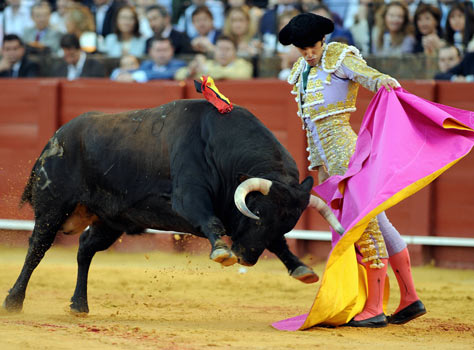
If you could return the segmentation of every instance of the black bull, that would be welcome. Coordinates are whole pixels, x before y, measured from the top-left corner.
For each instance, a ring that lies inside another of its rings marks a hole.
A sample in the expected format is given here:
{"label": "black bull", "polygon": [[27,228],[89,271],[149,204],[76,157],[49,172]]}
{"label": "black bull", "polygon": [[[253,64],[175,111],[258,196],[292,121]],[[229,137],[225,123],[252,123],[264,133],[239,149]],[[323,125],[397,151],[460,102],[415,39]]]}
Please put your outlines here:
{"label": "black bull", "polygon": [[[309,176],[300,184],[296,164],[288,152],[262,123],[246,109],[236,106],[230,113],[222,115],[209,103],[203,100],[180,100],[156,108],[113,114],[91,112],[79,116],[59,129],[49,141],[33,168],[21,202],[30,202],[35,212],[35,226],[29,241],[29,247],[22,271],[3,304],[8,311],[21,311],[30,276],[52,244],[57,232],[68,234],[81,233],[77,258],[78,270],[76,289],[72,298],[71,310],[77,312],[88,312],[87,293],[87,281],[90,264],[95,253],[111,246],[123,233],[132,234],[142,233],[146,228],[184,232],[207,238],[211,244],[211,259],[228,266],[236,262],[247,265],[254,265],[265,248],[277,255],[293,277],[308,283],[317,281],[317,275],[290,252],[284,234],[291,230],[308,204],[315,207],[332,221],[330,210],[317,198],[309,194],[314,181]],[[230,250],[221,238],[229,234],[233,243]]]}

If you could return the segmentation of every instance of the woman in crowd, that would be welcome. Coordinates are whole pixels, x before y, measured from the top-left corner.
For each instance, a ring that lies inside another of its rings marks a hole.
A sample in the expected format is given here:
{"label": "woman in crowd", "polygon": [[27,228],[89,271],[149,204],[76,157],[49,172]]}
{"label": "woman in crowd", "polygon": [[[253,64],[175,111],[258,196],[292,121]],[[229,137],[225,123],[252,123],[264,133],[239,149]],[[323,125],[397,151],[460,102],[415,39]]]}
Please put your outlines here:
{"label": "woman in crowd", "polygon": [[376,17],[376,26],[373,31],[373,37],[374,39],[372,49],[373,54],[380,56],[395,56],[413,52],[414,44],[414,38],[412,35],[412,27],[409,20],[409,15],[408,8],[402,3],[398,1],[392,1],[381,8]]}
{"label": "woman in crowd", "polygon": [[256,33],[256,26],[251,20],[250,15],[247,9],[243,7],[233,7],[228,10],[225,21],[223,30],[223,34],[231,38],[237,45],[237,55],[240,57],[250,58],[258,55],[260,44],[259,40],[255,37]]}
{"label": "woman in crowd", "polygon": [[448,13],[448,17],[446,22],[445,39],[449,44],[454,45],[463,53],[466,51],[474,51],[474,15],[472,11],[462,3],[454,3]]}
{"label": "woman in crowd", "polygon": [[441,19],[441,12],[436,6],[421,3],[418,7],[414,15],[415,35],[415,41],[414,53],[419,53],[423,52],[427,55],[436,55],[438,49],[445,44],[442,39],[442,31],[440,23]]}
{"label": "woman in crowd", "polygon": [[91,53],[97,51],[97,49],[101,44],[101,38],[99,38],[95,31],[95,23],[94,18],[88,7],[75,3],[71,3],[65,14],[65,24],[67,33],[76,35],[80,42],[80,46],[83,51]]}
{"label": "woman in crowd", "polygon": [[108,34],[104,41],[104,46],[102,50],[108,57],[120,57],[126,54],[133,55],[139,57],[144,55],[145,51],[145,39],[140,35],[139,28],[139,23],[137,14],[133,7],[128,5],[124,5],[118,10],[115,17],[114,28],[114,33]]}
{"label": "woman in crowd", "polygon": [[225,2],[225,13],[227,14],[231,9],[236,8],[243,8],[248,12],[251,21],[257,29],[258,25],[260,19],[263,14],[263,9],[259,7],[251,5],[250,5],[248,0],[228,0],[226,1]]}

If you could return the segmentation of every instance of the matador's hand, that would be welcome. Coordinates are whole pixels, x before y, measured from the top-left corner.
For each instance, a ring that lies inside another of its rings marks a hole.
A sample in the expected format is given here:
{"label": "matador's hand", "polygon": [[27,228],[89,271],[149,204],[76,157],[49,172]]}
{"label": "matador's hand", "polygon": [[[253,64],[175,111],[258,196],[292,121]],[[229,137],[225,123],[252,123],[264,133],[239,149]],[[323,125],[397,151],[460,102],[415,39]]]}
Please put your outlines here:
{"label": "matador's hand", "polygon": [[396,80],[390,77],[389,78],[385,78],[380,81],[381,85],[386,88],[390,93],[391,89],[391,88],[395,88],[400,87],[400,86]]}

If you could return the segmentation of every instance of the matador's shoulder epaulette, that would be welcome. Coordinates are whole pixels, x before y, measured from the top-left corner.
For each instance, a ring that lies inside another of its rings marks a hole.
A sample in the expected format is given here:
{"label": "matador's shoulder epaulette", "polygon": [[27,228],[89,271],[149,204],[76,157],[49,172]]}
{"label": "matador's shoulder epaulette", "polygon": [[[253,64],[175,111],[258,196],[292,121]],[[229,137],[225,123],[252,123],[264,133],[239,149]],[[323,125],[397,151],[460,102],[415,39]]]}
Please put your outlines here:
{"label": "matador's shoulder epaulette", "polygon": [[325,72],[329,73],[333,73],[339,68],[347,54],[352,54],[356,56],[361,59],[363,59],[359,51],[356,47],[342,43],[338,42],[330,42],[327,46],[324,52],[321,61],[322,67]]}
{"label": "matador's shoulder epaulette", "polygon": [[294,64],[290,73],[287,80],[289,84],[295,85],[299,77],[303,71],[305,66],[305,62],[303,57],[300,57]]}

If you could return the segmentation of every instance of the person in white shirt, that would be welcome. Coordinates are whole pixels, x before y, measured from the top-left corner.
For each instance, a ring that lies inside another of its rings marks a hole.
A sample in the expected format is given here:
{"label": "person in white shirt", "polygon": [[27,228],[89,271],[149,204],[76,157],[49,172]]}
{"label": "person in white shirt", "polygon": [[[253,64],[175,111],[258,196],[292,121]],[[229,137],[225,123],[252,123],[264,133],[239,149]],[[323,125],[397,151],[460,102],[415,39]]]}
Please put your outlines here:
{"label": "person in white shirt", "polygon": [[22,0],[5,0],[8,5],[3,12],[3,29],[5,34],[15,34],[22,38],[25,28],[33,26],[34,24],[31,18],[29,8],[22,5]]}

